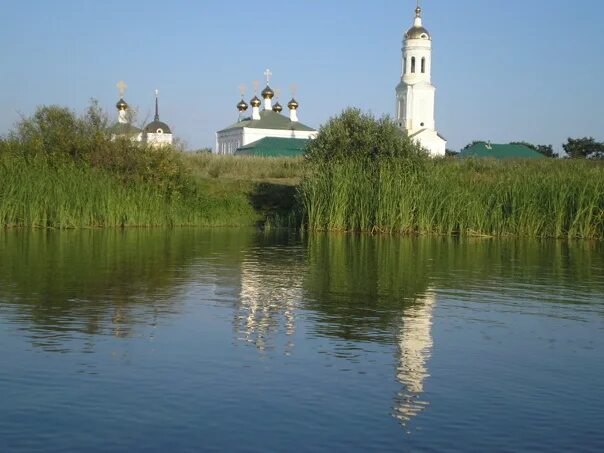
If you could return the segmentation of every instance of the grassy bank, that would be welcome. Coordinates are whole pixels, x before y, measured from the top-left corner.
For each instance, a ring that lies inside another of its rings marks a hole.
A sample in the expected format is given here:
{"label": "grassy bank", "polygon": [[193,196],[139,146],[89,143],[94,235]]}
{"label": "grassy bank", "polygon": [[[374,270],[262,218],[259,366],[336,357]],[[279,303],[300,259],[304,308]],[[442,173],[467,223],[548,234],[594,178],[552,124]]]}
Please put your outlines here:
{"label": "grassy bank", "polygon": [[6,227],[72,228],[100,227],[169,226],[183,225],[224,226],[253,225],[260,220],[246,193],[239,191],[224,192],[207,190],[200,179],[196,177],[181,153],[169,148],[154,149],[124,138],[115,140],[107,132],[107,120],[94,104],[84,116],[78,116],[64,107],[40,107],[31,118],[23,119],[10,134],[0,139],[0,225]]}
{"label": "grassy bank", "polygon": [[470,235],[576,238],[604,238],[604,162],[581,160],[492,161],[488,160],[443,159],[431,160],[386,117],[379,120],[352,109],[329,121],[309,146],[307,158],[299,159],[220,156],[182,153],[169,148],[154,149],[128,140],[113,140],[107,134],[107,123],[93,105],[83,118],[61,107],[44,107],[18,125],[14,131],[0,140],[0,227],[76,228],[164,226],[229,226],[302,227],[310,230],[413,234]]}
{"label": "grassy bank", "polygon": [[604,164],[600,162],[559,160],[511,161],[447,159],[419,161],[395,159],[381,159],[373,162],[354,160],[331,163],[316,163],[301,185],[300,192],[308,228],[312,230],[385,232],[389,233],[459,235],[478,235],[571,238],[604,238]]}
{"label": "grassy bank", "polygon": [[7,227],[59,228],[134,227],[188,225],[214,226],[219,225],[253,225],[257,220],[257,214],[251,207],[245,194],[235,193],[226,195],[206,194],[194,187],[189,193],[175,192],[169,193],[151,182],[141,181],[134,184],[126,184],[115,175],[103,170],[86,165],[70,163],[50,164],[42,159],[28,159],[4,156],[0,158],[0,224]]}

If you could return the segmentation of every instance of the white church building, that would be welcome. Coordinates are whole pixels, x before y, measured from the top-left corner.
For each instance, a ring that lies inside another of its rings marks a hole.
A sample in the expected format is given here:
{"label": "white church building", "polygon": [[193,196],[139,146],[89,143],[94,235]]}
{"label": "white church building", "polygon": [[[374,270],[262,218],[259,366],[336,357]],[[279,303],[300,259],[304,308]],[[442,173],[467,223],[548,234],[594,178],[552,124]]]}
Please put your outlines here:
{"label": "white church building", "polygon": [[432,58],[432,37],[422,23],[422,10],[418,5],[414,25],[405,33],[402,50],[403,54],[402,63],[401,80],[396,88],[397,104],[396,116],[398,125],[414,140],[430,152],[432,156],[444,156],[446,152],[446,141],[437,131],[435,123],[435,97],[436,89],[431,80]]}
{"label": "white church building", "polygon": [[216,146],[213,153],[220,154],[233,155],[238,149],[257,142],[266,138],[292,139],[291,141],[314,139],[319,131],[300,122],[298,116],[299,104],[293,96],[287,106],[289,110],[288,116],[282,114],[283,108],[278,102],[272,103],[276,93],[270,86],[271,71],[267,69],[264,74],[266,78],[266,88],[261,92],[262,100],[255,96],[251,99],[250,104],[252,109],[251,116],[245,115],[249,107],[243,98],[243,91],[241,101],[236,105],[239,112],[239,121],[216,133]]}
{"label": "white church building", "polygon": [[159,112],[159,91],[155,90],[155,113],[154,120],[147,125],[144,129],[140,129],[132,124],[133,115],[128,104],[124,99],[124,96],[127,85],[121,80],[117,85],[120,94],[120,98],[116,105],[118,111],[117,122],[110,127],[109,131],[112,140],[119,138],[126,138],[136,142],[140,142],[145,143],[153,147],[159,147],[173,144],[173,135],[169,126],[165,123],[160,121]]}

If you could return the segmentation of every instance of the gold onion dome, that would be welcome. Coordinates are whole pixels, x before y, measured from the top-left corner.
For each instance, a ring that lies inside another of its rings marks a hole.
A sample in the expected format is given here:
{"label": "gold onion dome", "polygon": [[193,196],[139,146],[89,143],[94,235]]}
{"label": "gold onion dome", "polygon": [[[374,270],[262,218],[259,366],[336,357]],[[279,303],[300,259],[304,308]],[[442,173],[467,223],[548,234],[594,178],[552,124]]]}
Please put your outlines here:
{"label": "gold onion dome", "polygon": [[267,85],[267,87],[263,90],[261,94],[264,99],[271,99],[275,96],[275,92]]}
{"label": "gold onion dome", "polygon": [[273,107],[273,111],[279,113],[281,113],[283,111],[283,107],[277,102]]}
{"label": "gold onion dome", "polygon": [[128,105],[124,100],[122,97],[117,103],[116,106],[117,109],[121,111],[126,110],[128,109]]}
{"label": "gold onion dome", "polygon": [[250,102],[251,106],[254,107],[260,107],[261,105],[261,101],[256,95]]}
{"label": "gold onion dome", "polygon": [[421,39],[432,40],[429,32],[426,28],[421,25],[421,15],[422,9],[418,6],[415,11],[416,13],[416,21],[413,27],[410,28],[405,35],[405,39]]}
{"label": "gold onion dome", "polygon": [[248,108],[248,104],[242,99],[237,105],[237,109],[241,112],[246,111]]}
{"label": "gold onion dome", "polygon": [[299,107],[299,103],[294,99],[292,97],[292,100],[288,103],[288,107],[290,110],[294,110],[298,108]]}

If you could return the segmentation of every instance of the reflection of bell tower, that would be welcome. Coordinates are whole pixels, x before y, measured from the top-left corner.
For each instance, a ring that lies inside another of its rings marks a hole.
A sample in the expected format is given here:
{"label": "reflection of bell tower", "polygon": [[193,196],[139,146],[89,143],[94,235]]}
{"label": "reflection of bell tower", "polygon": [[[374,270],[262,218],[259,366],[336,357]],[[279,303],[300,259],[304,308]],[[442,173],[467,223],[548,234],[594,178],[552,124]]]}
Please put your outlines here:
{"label": "reflection of bell tower", "polygon": [[423,299],[416,301],[417,305],[405,310],[398,339],[400,358],[400,364],[397,370],[397,378],[404,387],[403,391],[399,393],[394,415],[405,424],[420,413],[429,403],[420,399],[424,391],[424,383],[429,376],[427,363],[431,356],[433,346],[432,329],[432,322],[433,312],[436,301],[435,293],[428,293]]}

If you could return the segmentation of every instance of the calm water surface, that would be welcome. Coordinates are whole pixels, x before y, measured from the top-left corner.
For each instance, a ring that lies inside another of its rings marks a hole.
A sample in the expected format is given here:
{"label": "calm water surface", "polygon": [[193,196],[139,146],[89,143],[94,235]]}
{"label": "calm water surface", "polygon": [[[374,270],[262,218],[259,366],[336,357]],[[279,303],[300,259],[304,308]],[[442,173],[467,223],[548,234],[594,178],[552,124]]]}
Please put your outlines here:
{"label": "calm water surface", "polygon": [[0,451],[391,451],[604,451],[604,245],[590,242],[523,241],[386,238],[322,235],[301,238],[288,233],[268,234],[244,230],[189,230],[159,231],[136,230],[124,232],[0,232]]}

